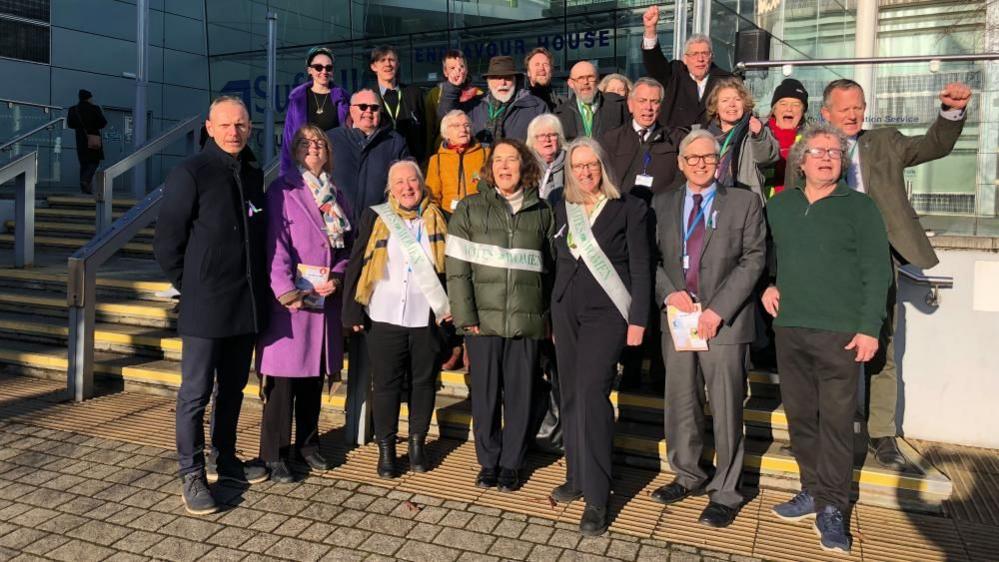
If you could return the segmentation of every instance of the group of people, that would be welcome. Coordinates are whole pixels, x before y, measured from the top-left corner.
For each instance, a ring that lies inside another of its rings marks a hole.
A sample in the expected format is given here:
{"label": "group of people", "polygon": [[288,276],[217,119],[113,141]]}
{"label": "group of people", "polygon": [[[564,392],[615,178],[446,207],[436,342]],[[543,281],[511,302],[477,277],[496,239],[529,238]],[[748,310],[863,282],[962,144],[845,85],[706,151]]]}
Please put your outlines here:
{"label": "group of people", "polygon": [[[823,91],[820,123],[806,123],[808,95],[799,81],[787,79],[775,91],[768,120],[753,115],[753,98],[741,81],[713,65],[710,39],[696,34],[688,40],[681,60],[666,61],[656,40],[657,8],[644,15],[643,57],[648,75],[633,82],[618,74],[600,80],[595,65],[583,60],[570,67],[568,99],[551,89],[552,56],[542,47],[527,54],[523,83],[510,56],[490,60],[484,90],[472,85],[461,51],[448,51],[443,63],[444,82],[427,93],[398,82],[399,55],[389,46],[372,50],[371,67],[378,85],[349,94],[331,81],[335,56],[327,48],[312,48],[305,61],[311,80],[290,92],[279,176],[267,189],[247,145],[251,124],[239,98],[219,97],[208,111],[206,148],[170,172],[153,242],[156,257],[181,296],[178,329],[185,343],[177,411],[177,444],[185,507],[196,515],[217,511],[208,480],[292,482],[288,461],[297,456],[315,471],[331,468],[319,450],[318,420],[323,386],[339,380],[346,344],[352,369],[369,369],[378,476],[397,477],[400,402],[408,402],[408,462],[414,472],[433,469],[425,448],[441,366],[468,366],[479,487],[514,491],[537,423],[535,409],[542,363],[556,365],[567,479],[550,494],[558,503],[585,499],[580,532],[601,535],[609,525],[614,409],[609,398],[620,364],[642,363],[642,349],[665,366],[665,432],[674,480],[651,495],[665,505],[705,492],[711,500],[699,518],[704,525],[726,527],[739,513],[744,450],[743,414],[748,350],[771,322],[793,453],[801,469],[802,492],[773,511],[788,521],[814,516],[823,548],[850,551],[846,520],[852,478],[853,424],[861,366],[894,380],[891,340],[896,266],[906,262],[930,268],[937,260],[905,196],[903,168],[947,155],[961,132],[970,89],[951,83],[941,93],[941,115],[923,137],[906,137],[893,128],[863,131],[864,90],[853,80],[834,80]],[[235,428],[254,350],[264,407],[258,463],[243,463],[235,455]],[[894,397],[877,412],[872,387],[870,429],[878,462],[905,463],[895,444]],[[666,310],[697,315],[695,335],[708,342],[706,350],[679,351],[670,332]],[[716,466],[706,471],[705,391],[710,400]],[[213,393],[212,464],[206,472],[203,416]]]}

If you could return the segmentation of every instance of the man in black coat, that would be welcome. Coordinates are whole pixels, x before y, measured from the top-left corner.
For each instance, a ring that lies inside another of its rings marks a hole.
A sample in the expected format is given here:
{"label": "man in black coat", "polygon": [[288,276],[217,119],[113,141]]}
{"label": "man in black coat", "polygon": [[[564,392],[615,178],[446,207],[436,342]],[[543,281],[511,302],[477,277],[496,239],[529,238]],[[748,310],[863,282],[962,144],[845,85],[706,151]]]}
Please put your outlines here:
{"label": "man in black coat", "polygon": [[554,112],[561,122],[566,140],[570,141],[581,136],[597,138],[603,133],[626,123],[630,118],[625,99],[616,93],[601,93],[597,88],[598,75],[596,67],[588,61],[580,61],[571,68],[568,83],[573,94],[556,108]]}
{"label": "man in black coat", "polygon": [[81,191],[86,194],[92,193],[92,181],[101,160],[105,159],[101,131],[108,124],[100,108],[91,101],[92,93],[82,88],[78,93],[79,103],[69,108],[67,116],[67,126],[75,131],[76,150],[79,164]]}
{"label": "man in black coat", "polygon": [[252,127],[248,113],[240,98],[224,96],[212,103],[206,125],[210,139],[203,150],[174,168],[166,181],[154,239],[154,254],[169,281],[182,293],[177,330],[183,341],[182,378],[176,406],[176,441],[185,508],[192,514],[209,514],[219,509],[207,486],[204,453],[204,412],[217,383],[211,444],[218,450],[217,477],[241,483],[257,483],[268,479],[265,467],[241,462],[235,455],[236,428],[257,333],[264,329],[269,291],[264,248],[265,232],[263,174],[244,151]]}
{"label": "man in black coat", "polygon": [[647,75],[659,81],[665,88],[664,104],[667,109],[660,117],[660,122],[665,125],[688,128],[695,124],[704,124],[706,113],[705,102],[710,91],[718,80],[732,75],[713,63],[711,40],[708,36],[700,34],[691,35],[684,44],[683,60],[668,61],[660,49],[655,29],[659,19],[659,8],[652,4],[643,15],[644,33],[642,43],[643,62]]}
{"label": "man in black coat", "polygon": [[[421,88],[414,85],[406,85],[399,82],[399,59],[395,48],[388,46],[380,46],[372,50],[370,58],[370,69],[376,76],[377,86],[374,90],[378,96],[380,107],[380,122],[398,132],[406,141],[409,153],[422,165],[429,156],[427,152],[427,127],[424,94]],[[358,215],[364,210],[359,208]]]}
{"label": "man in black coat", "polygon": [[547,48],[540,46],[531,50],[524,58],[524,73],[526,80],[526,88],[530,94],[540,99],[545,103],[548,112],[553,112],[556,107],[565,100],[565,97],[557,93],[551,84],[554,70],[554,56]]}

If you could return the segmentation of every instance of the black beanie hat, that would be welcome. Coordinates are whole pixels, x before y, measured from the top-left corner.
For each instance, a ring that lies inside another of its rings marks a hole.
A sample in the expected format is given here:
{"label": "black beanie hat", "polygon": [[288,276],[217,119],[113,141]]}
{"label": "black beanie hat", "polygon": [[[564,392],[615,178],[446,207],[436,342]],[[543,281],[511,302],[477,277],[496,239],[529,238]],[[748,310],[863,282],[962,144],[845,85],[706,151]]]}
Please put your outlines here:
{"label": "black beanie hat", "polygon": [[80,101],[82,101],[87,100],[93,97],[92,93],[89,91],[84,89],[80,89],[78,92],[78,97]]}
{"label": "black beanie hat", "polygon": [[772,107],[781,99],[786,98],[791,98],[796,99],[802,102],[806,111],[808,106],[808,93],[800,81],[792,78],[786,78],[775,90],[771,102]]}

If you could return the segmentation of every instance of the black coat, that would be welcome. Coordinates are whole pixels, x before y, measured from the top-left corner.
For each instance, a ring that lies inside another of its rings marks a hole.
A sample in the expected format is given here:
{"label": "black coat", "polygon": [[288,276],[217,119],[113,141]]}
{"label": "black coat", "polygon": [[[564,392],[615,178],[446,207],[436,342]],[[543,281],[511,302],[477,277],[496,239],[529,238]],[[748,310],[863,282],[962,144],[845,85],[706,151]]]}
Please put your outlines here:
{"label": "black coat", "polygon": [[67,116],[67,126],[75,131],[76,151],[80,162],[99,162],[105,158],[103,146],[99,149],[88,149],[87,134],[100,135],[102,129],[106,127],[107,121],[100,108],[88,101],[81,101],[80,103],[69,108]]}
{"label": "black coat", "polygon": [[643,63],[648,76],[657,80],[665,87],[665,93],[659,123],[668,126],[688,128],[695,124],[706,124],[706,109],[705,102],[712,89],[719,79],[731,76],[731,74],[712,63],[708,71],[708,81],[705,88],[703,98],[698,98],[697,86],[682,60],[668,61],[657,44],[655,48],[642,51]]}
{"label": "black coat", "polygon": [[[647,326],[650,312],[653,286],[651,253],[652,241],[650,235],[648,206],[640,199],[623,193],[622,198],[608,200],[591,228],[596,241],[613,265],[632,298],[627,323],[639,326]],[[556,258],[556,276],[552,296],[553,302],[560,302],[570,283],[583,283],[591,296],[586,300],[594,306],[604,305],[615,311],[613,302],[593,276],[583,260],[574,258],[567,245],[568,231],[566,204],[563,200],[555,205],[556,235],[554,239]]]}
{"label": "black coat", "polygon": [[265,327],[269,284],[265,261],[266,216],[249,208],[264,209],[263,173],[249,158],[232,158],[211,139],[201,152],[187,159],[173,169],[166,180],[153,243],[155,256],[169,281],[181,292],[178,333],[183,336],[218,338],[259,332]]}
{"label": "black coat", "polygon": [[[598,108],[593,118],[592,137],[596,139],[603,133],[630,122],[631,117],[624,97],[614,93],[602,93],[598,91],[595,99],[599,100]],[[572,95],[555,109],[554,113],[559,119],[562,125],[566,140],[570,141],[585,134],[585,130],[576,98]]]}
{"label": "black coat", "polygon": [[547,112],[553,112],[557,106],[564,102],[566,98],[556,92],[554,88],[550,85],[544,86],[539,85],[529,86],[526,88],[530,93],[544,102],[547,108]]}
{"label": "black coat", "polygon": [[400,92],[401,102],[397,115],[394,119],[390,116],[384,100],[380,97],[378,85],[373,86],[374,91],[379,97],[379,102],[381,106],[380,125],[391,127],[405,139],[410,155],[420,163],[424,163],[429,156],[427,152],[427,129],[424,93],[420,88],[414,85],[407,85],[399,84],[396,89]]}
{"label": "black coat", "polygon": [[[641,143],[630,119],[627,123],[602,135],[598,140],[609,156],[611,175],[623,193],[630,193],[642,199],[648,204],[654,194],[666,191],[680,184],[684,179],[678,168],[677,157],[679,153],[679,145],[687,131],[683,129],[658,126],[648,135],[646,142]],[[652,188],[635,185],[636,175],[643,173],[643,169],[646,174],[653,176]],[[648,168],[645,167],[646,154],[648,154]]]}
{"label": "black coat", "polygon": [[392,162],[410,157],[406,142],[400,134],[383,124],[371,137],[365,137],[361,130],[343,125],[328,133],[333,149],[333,166],[332,181],[343,193],[348,201],[351,223],[355,223],[367,207],[385,202],[388,170]]}

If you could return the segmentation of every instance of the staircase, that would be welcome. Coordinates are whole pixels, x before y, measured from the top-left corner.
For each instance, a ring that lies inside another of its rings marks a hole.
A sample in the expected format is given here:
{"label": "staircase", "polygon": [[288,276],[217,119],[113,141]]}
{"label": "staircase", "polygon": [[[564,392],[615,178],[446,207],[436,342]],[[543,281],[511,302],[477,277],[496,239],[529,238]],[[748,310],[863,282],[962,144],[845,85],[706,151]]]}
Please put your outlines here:
{"label": "staircase", "polygon": [[[27,269],[10,268],[13,224],[8,220],[0,237],[0,306],[0,368],[17,374],[66,380],[67,360],[66,257],[89,240],[94,231],[94,200],[70,196],[49,196],[36,210],[36,268]],[[146,229],[98,273],[95,337],[95,372],[99,388],[136,390],[159,393],[174,393],[180,384],[181,341],[174,332],[176,316],[172,299],[157,297],[155,293],[169,288],[152,258],[152,229]],[[787,446],[787,420],[780,402],[779,375],[754,371],[749,377],[749,394],[744,411],[746,431],[745,479],[748,483],[789,490],[797,487],[798,468]],[[858,458],[854,475],[861,503],[935,510],[951,495],[951,481],[902,441],[904,451],[919,469],[908,474],[881,469],[869,458]],[[610,398],[619,416],[614,450],[618,463],[648,468],[668,470],[663,432],[663,397],[639,392],[614,392]],[[451,371],[442,373],[431,433],[461,439],[471,439],[471,419],[467,372]],[[342,410],[345,404],[345,385],[333,395],[324,397],[324,407]],[[244,394],[248,400],[257,401],[256,379],[252,376]],[[135,202],[115,201],[116,217]],[[400,422],[405,429],[407,412],[404,404]]]}

